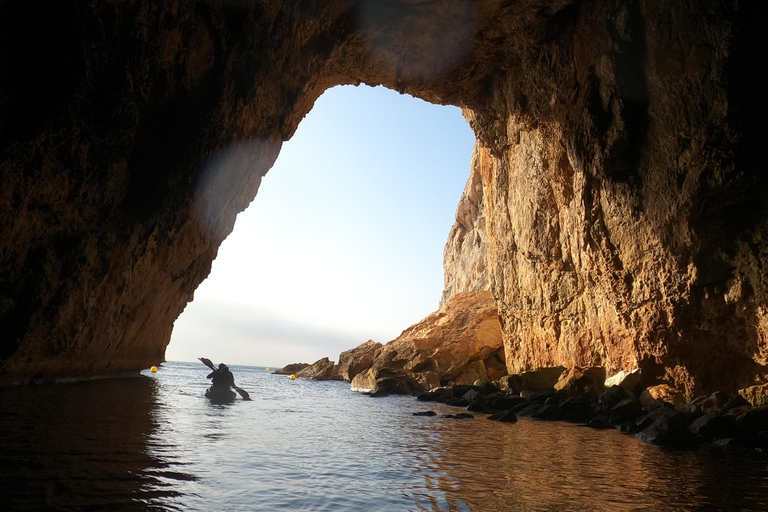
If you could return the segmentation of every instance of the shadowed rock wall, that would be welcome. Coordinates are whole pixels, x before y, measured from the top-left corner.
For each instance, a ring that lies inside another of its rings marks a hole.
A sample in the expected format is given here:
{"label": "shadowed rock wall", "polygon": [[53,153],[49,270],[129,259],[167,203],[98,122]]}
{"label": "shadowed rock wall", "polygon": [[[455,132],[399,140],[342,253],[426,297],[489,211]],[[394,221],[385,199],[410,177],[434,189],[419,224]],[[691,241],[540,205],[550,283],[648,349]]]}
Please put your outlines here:
{"label": "shadowed rock wall", "polygon": [[0,0],[0,360],[7,379],[37,374],[82,376],[133,370],[161,361],[174,321],[207,273],[221,241],[231,230],[237,213],[247,206],[285,141],[325,88],[340,84],[380,84],[433,102],[460,105],[478,137],[485,218],[489,247],[487,276],[500,312],[508,369],[516,371],[544,364],[604,365],[611,371],[636,366],[694,391],[742,387],[765,378],[768,361],[766,180],[762,119],[768,110],[757,77],[766,66],[760,2],[681,0],[359,1],[150,1]]}

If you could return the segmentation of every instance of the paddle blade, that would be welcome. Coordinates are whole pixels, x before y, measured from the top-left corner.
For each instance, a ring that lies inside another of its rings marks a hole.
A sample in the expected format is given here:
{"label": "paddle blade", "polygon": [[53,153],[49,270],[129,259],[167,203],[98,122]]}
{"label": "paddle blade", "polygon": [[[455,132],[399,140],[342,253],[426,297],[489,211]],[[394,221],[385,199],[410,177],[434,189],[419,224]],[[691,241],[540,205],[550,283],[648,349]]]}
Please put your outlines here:
{"label": "paddle blade", "polygon": [[217,371],[217,369],[213,364],[210,359],[199,357],[198,359],[205,365],[211,369],[215,371]]}
{"label": "paddle blade", "polygon": [[250,401],[251,399],[248,393],[244,390],[238,387],[235,387],[235,389],[240,395],[244,401]]}

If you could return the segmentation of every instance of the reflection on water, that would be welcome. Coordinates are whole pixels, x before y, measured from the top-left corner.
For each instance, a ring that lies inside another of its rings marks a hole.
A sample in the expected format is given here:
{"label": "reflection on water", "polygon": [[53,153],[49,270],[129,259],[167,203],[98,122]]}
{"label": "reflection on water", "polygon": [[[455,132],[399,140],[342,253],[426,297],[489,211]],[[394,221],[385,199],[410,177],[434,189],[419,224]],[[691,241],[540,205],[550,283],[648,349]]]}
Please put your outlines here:
{"label": "reflection on water", "polygon": [[759,454],[714,451],[668,452],[612,431],[596,431],[573,425],[522,420],[515,424],[502,424],[481,419],[459,421],[437,417],[413,417],[412,413],[433,407],[443,412],[457,412],[442,405],[419,403],[409,396],[377,399],[350,393],[346,383],[293,381],[254,368],[232,367],[239,385],[250,392],[255,401],[214,406],[203,399],[207,370],[202,365],[166,364],[157,374],[141,378],[39,387],[0,388],[0,510],[171,510],[410,511],[507,511],[646,510],[663,511],[768,510],[768,460]]}
{"label": "reflection on water", "polygon": [[133,378],[37,387],[0,387],[0,486],[3,490],[2,502],[13,510],[67,509],[118,510],[146,510],[155,502],[175,494],[173,486],[167,484],[175,475],[166,471],[168,464],[150,454],[152,433],[154,426],[152,411],[156,404],[156,385],[151,379]]}
{"label": "reflection on water", "polygon": [[661,449],[613,431],[597,431],[565,423],[548,423],[527,419],[511,425],[485,421],[443,423],[444,435],[438,449],[440,467],[448,477],[441,488],[457,503],[455,510],[524,510],[528,511],[627,510],[671,511],[686,510],[768,510],[768,459],[749,452],[738,453],[719,451],[674,452]]}

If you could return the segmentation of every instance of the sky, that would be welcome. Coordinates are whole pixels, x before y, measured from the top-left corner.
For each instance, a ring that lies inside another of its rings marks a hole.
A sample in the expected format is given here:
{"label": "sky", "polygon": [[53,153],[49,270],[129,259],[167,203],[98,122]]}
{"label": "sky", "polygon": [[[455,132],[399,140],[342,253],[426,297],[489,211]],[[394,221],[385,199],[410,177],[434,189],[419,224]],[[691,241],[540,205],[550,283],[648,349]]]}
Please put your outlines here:
{"label": "sky", "polygon": [[196,290],[194,299],[176,321],[165,359],[172,361],[195,361],[201,356],[229,364],[280,367],[293,362],[313,362],[325,356],[338,362],[338,354],[371,339],[385,344],[438,308],[443,286],[443,251],[469,171],[474,136],[459,108],[435,105],[381,87],[343,86],[327,90],[299,126],[293,138],[285,143],[275,164],[263,180],[254,202],[238,216],[233,232],[222,244],[209,276]]}

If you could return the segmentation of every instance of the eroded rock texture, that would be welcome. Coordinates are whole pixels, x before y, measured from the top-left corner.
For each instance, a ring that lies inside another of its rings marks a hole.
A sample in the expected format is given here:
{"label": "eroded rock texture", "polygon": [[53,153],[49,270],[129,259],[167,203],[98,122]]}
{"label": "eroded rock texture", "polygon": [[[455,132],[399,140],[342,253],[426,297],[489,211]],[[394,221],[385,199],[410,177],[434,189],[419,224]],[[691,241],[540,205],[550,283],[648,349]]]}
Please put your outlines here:
{"label": "eroded rock texture", "polygon": [[[497,380],[506,374],[501,327],[495,301],[490,292],[486,291],[457,293],[436,311],[404,331],[397,338],[382,346],[377,347],[372,361],[352,379],[352,389],[374,389],[371,384],[383,375],[390,376],[393,371],[416,375],[430,373],[435,375],[435,384],[471,384],[479,379]],[[371,349],[370,341],[353,350],[365,353]]]}
{"label": "eroded rock texture", "polygon": [[456,211],[456,221],[449,234],[444,251],[444,266],[445,286],[441,300],[441,305],[451,298],[455,293],[486,290],[489,288],[488,273],[488,239],[483,199],[483,187],[481,169],[483,151],[480,145],[476,143],[471,160],[470,175]]}
{"label": "eroded rock texture", "polygon": [[479,140],[477,150],[488,239],[487,279],[499,308],[509,371],[518,371],[542,365],[605,366],[611,373],[636,366],[691,393],[762,384],[768,363],[768,236],[763,121],[768,110],[759,78],[767,66],[761,2],[714,0],[327,1],[257,1],[39,0],[31,2],[0,1],[0,359],[5,376],[104,374],[146,367],[161,360],[174,321],[208,273],[220,242],[231,230],[237,213],[248,205],[279,150],[322,91],[335,84],[379,84],[437,103],[461,105]]}

